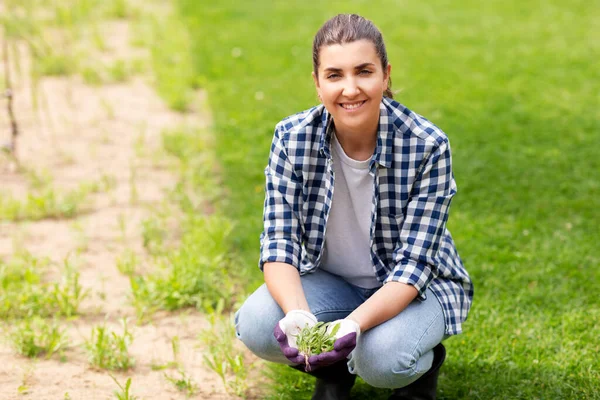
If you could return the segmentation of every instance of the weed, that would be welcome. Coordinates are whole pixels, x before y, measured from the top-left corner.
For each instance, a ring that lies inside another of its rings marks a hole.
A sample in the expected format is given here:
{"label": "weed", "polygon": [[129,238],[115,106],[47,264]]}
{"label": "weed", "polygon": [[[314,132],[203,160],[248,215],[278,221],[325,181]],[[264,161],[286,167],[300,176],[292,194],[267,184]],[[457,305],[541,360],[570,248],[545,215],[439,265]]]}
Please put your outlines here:
{"label": "weed", "polygon": [[122,386],[116,379],[113,375],[110,375],[113,380],[117,385],[119,387],[119,391],[115,391],[114,393],[117,398],[117,400],[135,400],[138,398],[137,397],[130,394],[131,380],[131,378],[128,378],[125,384],[125,386]]}
{"label": "weed", "polygon": [[173,354],[173,361],[168,362],[163,364],[159,364],[155,363],[151,365],[152,370],[162,370],[176,367],[180,367],[179,357],[180,345],[178,336],[174,336],[171,341],[172,350]]}
{"label": "weed", "polygon": [[95,48],[96,48],[101,51],[105,51],[108,50],[108,46],[107,46],[104,38],[99,29],[98,24],[94,23],[91,26],[91,30],[92,42]]}
{"label": "weed", "polygon": [[77,68],[76,66],[77,62],[74,57],[66,54],[61,54],[52,52],[48,52],[47,54],[34,53],[34,61],[33,66],[34,73],[40,76],[64,76],[73,74]]}
{"label": "weed", "polygon": [[164,221],[156,217],[150,217],[142,220],[142,239],[144,248],[151,254],[155,254],[159,253],[163,246],[164,241],[167,235],[167,232],[164,223]]}
{"label": "weed", "polygon": [[74,269],[67,258],[64,262],[64,267],[61,283],[44,282],[43,273],[50,262],[46,259],[39,259],[32,256],[27,252],[5,263],[0,260],[0,318],[25,318],[35,316],[72,316],[77,314],[80,303],[88,295],[88,291],[83,290],[79,282],[79,272]]}
{"label": "weed", "polygon": [[52,185],[53,181],[53,178],[51,174],[48,170],[43,170],[39,171],[33,170],[27,170],[26,173],[29,185],[33,190],[42,190]]}
{"label": "weed", "polygon": [[86,84],[94,86],[98,86],[105,82],[100,72],[97,67],[88,65],[82,68],[80,73],[83,79]]}
{"label": "weed", "polygon": [[128,4],[127,0],[110,0],[105,3],[106,10],[105,13],[105,17],[109,18],[113,18],[122,19],[127,18],[130,14],[130,7]]}
{"label": "weed", "polygon": [[147,70],[147,60],[143,58],[137,58],[130,60],[130,70],[131,74],[136,75],[142,74],[146,72]]}
{"label": "weed", "polygon": [[64,262],[64,270],[61,283],[55,283],[50,292],[51,299],[58,309],[60,314],[65,316],[70,317],[76,314],[82,301],[89,295],[89,290],[84,290],[79,281],[80,274],[73,266],[67,257]]}
{"label": "weed", "polygon": [[60,327],[56,321],[50,322],[38,317],[26,319],[17,324],[15,328],[13,329],[9,339],[16,352],[27,357],[34,358],[44,354],[46,358],[50,358],[54,353],[61,350],[67,343],[67,337],[65,332]]}
{"label": "weed", "polygon": [[127,219],[125,215],[126,214],[120,213],[117,218],[117,222],[120,236],[119,240],[124,243],[127,241]]}
{"label": "weed", "polygon": [[97,368],[113,370],[126,370],[134,366],[135,361],[129,354],[128,350],[129,346],[133,340],[133,336],[128,329],[127,320],[123,318],[122,323],[123,332],[120,336],[114,332],[109,332],[105,325],[93,327],[90,339],[86,341],[85,346],[88,352],[89,362]]}
{"label": "weed", "polygon": [[139,194],[136,183],[137,179],[137,167],[135,161],[131,161],[130,168],[129,180],[130,198],[130,204],[134,205],[139,203]]}
{"label": "weed", "polygon": [[85,233],[85,229],[81,222],[76,220],[76,221],[72,223],[70,227],[75,235],[74,241],[75,241],[77,245],[75,250],[78,254],[84,252],[88,249],[89,245],[89,240]]}
{"label": "weed", "polygon": [[110,120],[114,120],[116,116],[114,108],[112,104],[104,98],[101,98],[100,102],[101,106],[105,112],[106,113],[106,117]]}
{"label": "weed", "polygon": [[17,389],[17,393],[21,395],[24,395],[29,393],[29,388],[32,382],[31,383],[33,376],[33,366],[29,366],[24,372],[22,377],[21,379],[21,383],[18,387]]}
{"label": "weed", "polygon": [[131,276],[135,275],[136,269],[139,262],[137,255],[131,249],[127,249],[117,258],[116,263],[118,270],[123,274],[127,276]]}
{"label": "weed", "polygon": [[210,327],[204,330],[200,333],[199,338],[206,348],[203,358],[207,366],[218,374],[227,390],[239,396],[243,396],[248,389],[247,378],[248,372],[241,352],[234,347],[235,333],[234,327],[231,321],[231,316],[222,314],[224,308],[224,302],[219,302],[216,308],[207,308],[206,311]]}
{"label": "weed", "polygon": [[98,182],[83,182],[75,189],[60,193],[47,182],[34,184],[40,188],[29,193],[23,202],[8,195],[0,195],[0,220],[16,221],[27,220],[38,220],[46,218],[72,218],[80,211],[90,194],[106,189],[102,181]]}
{"label": "weed", "polygon": [[164,377],[176,387],[179,391],[184,392],[187,396],[191,396],[195,394],[197,390],[197,385],[184,371],[180,370],[179,372],[180,376],[179,378],[172,377],[164,373]]}
{"label": "weed", "polygon": [[134,146],[136,157],[140,158],[144,157],[146,146],[146,131],[147,127],[146,123],[143,123],[139,125],[139,131],[136,137],[134,142]]}
{"label": "weed", "polygon": [[108,68],[108,72],[113,82],[125,82],[128,78],[130,74],[128,64],[123,60],[117,60]]}

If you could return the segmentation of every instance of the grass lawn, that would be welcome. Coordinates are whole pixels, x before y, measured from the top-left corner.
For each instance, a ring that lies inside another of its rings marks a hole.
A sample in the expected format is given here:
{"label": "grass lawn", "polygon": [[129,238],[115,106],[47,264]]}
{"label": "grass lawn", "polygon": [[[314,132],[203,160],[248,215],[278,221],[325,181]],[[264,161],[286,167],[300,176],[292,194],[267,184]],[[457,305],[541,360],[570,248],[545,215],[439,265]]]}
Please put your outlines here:
{"label": "grass lawn", "polygon": [[[316,104],[316,97],[311,78],[311,44],[314,33],[327,18],[339,12],[356,12],[373,20],[385,34],[397,100],[439,125],[451,138],[458,191],[452,206],[449,227],[475,284],[474,305],[465,327],[465,333],[447,340],[448,358],[441,375],[439,386],[440,399],[600,399],[600,303],[600,275],[597,242],[600,235],[600,163],[597,151],[600,144],[600,3],[574,0],[535,2],[511,0],[495,1],[351,1],[322,3],[303,1],[275,2],[262,0],[205,2],[179,0],[180,11],[191,34],[197,81],[208,90],[215,121],[219,159],[227,192],[224,208],[236,224],[233,246],[241,252],[244,264],[238,273],[248,275],[248,290],[254,289],[263,279],[256,266],[262,222],[263,174],[274,126],[281,118]],[[273,399],[305,399],[312,380],[285,368],[274,368]],[[385,399],[386,392],[359,385],[356,390],[357,398]]]}

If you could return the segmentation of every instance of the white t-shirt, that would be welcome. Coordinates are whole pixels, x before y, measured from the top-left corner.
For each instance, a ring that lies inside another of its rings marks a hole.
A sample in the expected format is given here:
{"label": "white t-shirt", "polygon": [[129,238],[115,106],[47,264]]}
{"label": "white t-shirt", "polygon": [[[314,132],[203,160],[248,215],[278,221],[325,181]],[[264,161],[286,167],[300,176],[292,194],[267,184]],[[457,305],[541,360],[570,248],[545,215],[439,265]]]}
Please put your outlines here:
{"label": "white t-shirt", "polygon": [[342,277],[351,284],[365,288],[373,288],[382,286],[376,277],[370,254],[370,232],[373,196],[374,192],[374,176],[370,175],[369,170],[370,159],[363,161],[354,160],[347,156],[333,133],[331,142],[335,180],[332,204],[326,227],[324,253],[322,257],[321,268],[329,272]]}

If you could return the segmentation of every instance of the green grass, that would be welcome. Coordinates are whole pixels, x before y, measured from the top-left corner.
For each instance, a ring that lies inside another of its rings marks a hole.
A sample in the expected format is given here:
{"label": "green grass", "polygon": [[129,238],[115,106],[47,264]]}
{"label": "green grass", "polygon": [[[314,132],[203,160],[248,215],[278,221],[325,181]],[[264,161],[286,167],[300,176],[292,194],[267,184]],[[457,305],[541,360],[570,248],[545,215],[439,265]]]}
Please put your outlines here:
{"label": "green grass", "polygon": [[[475,302],[463,334],[447,340],[448,358],[440,378],[439,391],[441,399],[600,399],[599,320],[600,265],[596,242],[600,234],[600,219],[597,146],[600,141],[600,100],[595,83],[600,79],[600,32],[596,27],[600,14],[598,3],[582,1],[521,2],[516,0],[483,2],[435,0],[427,3],[383,1],[378,3],[355,1],[320,3],[295,1],[274,3],[265,1],[242,3],[231,0],[211,3],[179,0],[181,15],[189,29],[196,79],[207,89],[214,118],[217,152],[227,196],[222,209],[237,223],[232,246],[241,253],[249,290],[263,281],[256,264],[262,219],[263,175],[274,125],[283,117],[315,105],[316,97],[311,78],[311,39],[321,24],[337,12],[357,12],[373,20],[383,30],[392,66],[392,77],[399,101],[438,124],[450,137],[458,192],[453,204],[449,227],[475,284]],[[292,399],[309,390],[312,381],[291,373],[290,386],[272,386],[272,398]],[[363,398],[384,399],[386,394],[358,384],[356,391]],[[290,374],[287,368],[276,368],[276,381]]]}

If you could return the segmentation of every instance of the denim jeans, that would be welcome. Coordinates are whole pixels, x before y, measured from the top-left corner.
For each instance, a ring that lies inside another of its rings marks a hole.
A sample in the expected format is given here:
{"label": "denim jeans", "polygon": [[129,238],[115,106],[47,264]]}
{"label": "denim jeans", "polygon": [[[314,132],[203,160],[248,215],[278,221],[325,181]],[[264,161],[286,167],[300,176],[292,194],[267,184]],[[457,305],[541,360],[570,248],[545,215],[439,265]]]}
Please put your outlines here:
{"label": "denim jeans", "polygon": [[[400,388],[412,383],[430,369],[433,361],[433,348],[445,338],[445,323],[442,309],[434,294],[427,289],[425,301],[415,300],[399,314],[387,321],[364,332],[359,336],[356,347],[349,357],[347,365],[350,372],[359,376],[371,386],[383,388]],[[289,364],[273,335],[274,327],[284,315],[264,284],[248,298],[235,315],[235,325],[237,337],[258,357],[273,362]],[[371,296],[378,289],[365,289],[350,284],[338,276],[319,270],[314,273],[302,276],[301,281],[310,309],[319,321],[331,321],[344,318]]]}

